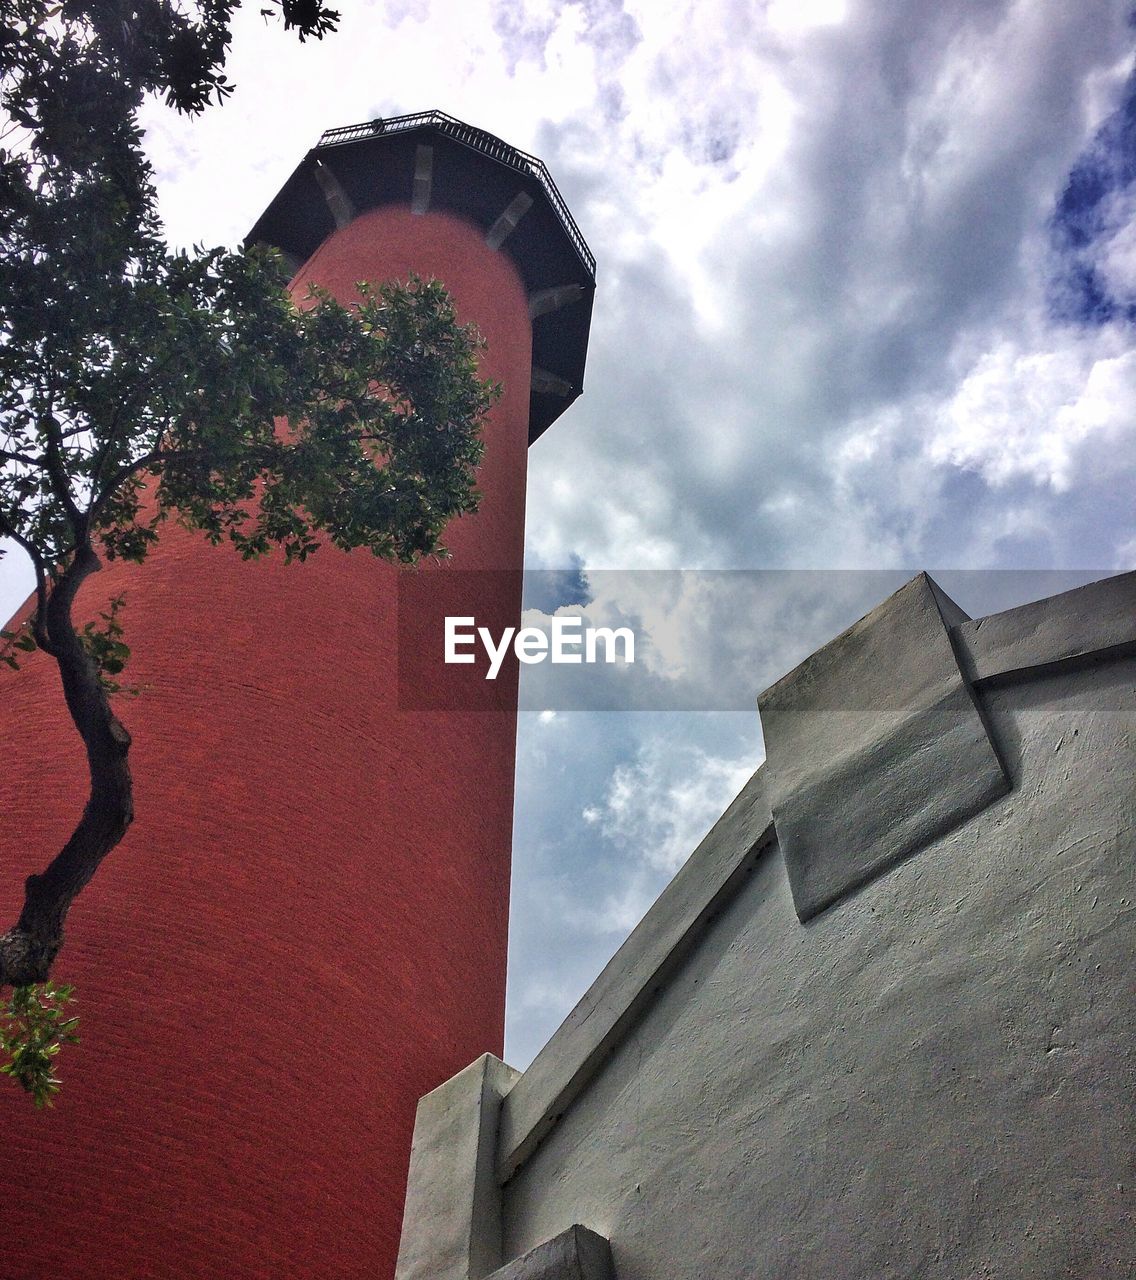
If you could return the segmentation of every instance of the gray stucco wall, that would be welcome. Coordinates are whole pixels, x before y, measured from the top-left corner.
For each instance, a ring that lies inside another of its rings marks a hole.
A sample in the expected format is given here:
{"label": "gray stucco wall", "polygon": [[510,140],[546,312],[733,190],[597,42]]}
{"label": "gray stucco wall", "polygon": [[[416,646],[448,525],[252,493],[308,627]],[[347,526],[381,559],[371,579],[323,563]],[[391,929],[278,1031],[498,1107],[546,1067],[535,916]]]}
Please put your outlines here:
{"label": "gray stucco wall", "polygon": [[878,1280],[882,1277],[1128,1280],[1136,1273],[1134,999],[1136,920],[1133,839],[1136,663],[1131,660],[985,690],[979,697],[1013,788],[1009,794],[803,926],[798,922],[777,848],[767,851],[676,972],[503,1192],[504,1258],[514,1258],[579,1222],[609,1238],[618,1280]]}

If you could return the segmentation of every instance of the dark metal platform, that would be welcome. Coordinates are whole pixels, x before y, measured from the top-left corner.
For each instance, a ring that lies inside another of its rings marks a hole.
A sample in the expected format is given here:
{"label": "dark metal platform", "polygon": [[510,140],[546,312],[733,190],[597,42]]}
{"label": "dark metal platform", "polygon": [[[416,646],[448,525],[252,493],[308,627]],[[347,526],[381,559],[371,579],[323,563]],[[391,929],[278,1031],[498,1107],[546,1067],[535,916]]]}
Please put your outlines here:
{"label": "dark metal platform", "polygon": [[[339,224],[328,197],[329,178],[357,214],[393,202],[455,214],[480,227],[514,261],[532,303],[534,383],[530,407],[530,443],[540,436],[582,391],[595,281],[595,260],[544,163],[488,133],[433,110],[328,130],[303,160],[250,232],[248,243],[269,243],[302,264]],[[428,177],[423,181],[424,155],[429,163]],[[538,300],[555,296],[543,309]]]}

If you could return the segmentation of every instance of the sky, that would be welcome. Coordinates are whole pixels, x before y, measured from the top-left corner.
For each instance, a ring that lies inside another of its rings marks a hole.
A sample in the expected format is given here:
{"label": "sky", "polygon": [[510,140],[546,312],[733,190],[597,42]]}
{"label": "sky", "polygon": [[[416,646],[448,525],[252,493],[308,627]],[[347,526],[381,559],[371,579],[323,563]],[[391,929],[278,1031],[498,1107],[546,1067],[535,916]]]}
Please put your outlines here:
{"label": "sky", "polygon": [[[600,670],[594,710],[540,669],[526,668],[519,729],[507,1059],[525,1066],[763,757],[755,695],[920,569],[929,569],[975,617],[1136,563],[1136,31],[1127,5],[1109,0],[707,0],[461,0],[343,1],[341,30],[321,43],[300,44],[246,7],[238,21],[229,76],[238,86],[228,105],[191,121],[148,106],[144,121],[168,234],[175,244],[238,242],[324,128],[437,107],[544,159],[597,258],[597,290],[584,394],[530,451],[526,557],[529,605],[633,620],[653,642],[635,671]],[[13,557],[0,562],[0,604],[17,604],[27,580]]]}

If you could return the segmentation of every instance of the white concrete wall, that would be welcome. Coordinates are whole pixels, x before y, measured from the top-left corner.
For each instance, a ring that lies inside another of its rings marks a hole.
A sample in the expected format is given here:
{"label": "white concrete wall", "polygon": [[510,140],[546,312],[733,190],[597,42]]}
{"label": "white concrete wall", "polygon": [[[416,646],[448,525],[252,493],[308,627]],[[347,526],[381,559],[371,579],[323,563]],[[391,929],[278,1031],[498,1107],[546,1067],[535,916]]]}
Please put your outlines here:
{"label": "white concrete wall", "polygon": [[652,1004],[503,1190],[504,1259],[514,1258],[579,1222],[610,1239],[618,1280],[814,1280],[1128,1279],[1136,1256],[1133,1153],[1136,1149],[1134,801],[1136,662],[1130,660],[987,690],[980,697],[1012,784],[1011,793],[802,927],[775,847],[765,855]]}

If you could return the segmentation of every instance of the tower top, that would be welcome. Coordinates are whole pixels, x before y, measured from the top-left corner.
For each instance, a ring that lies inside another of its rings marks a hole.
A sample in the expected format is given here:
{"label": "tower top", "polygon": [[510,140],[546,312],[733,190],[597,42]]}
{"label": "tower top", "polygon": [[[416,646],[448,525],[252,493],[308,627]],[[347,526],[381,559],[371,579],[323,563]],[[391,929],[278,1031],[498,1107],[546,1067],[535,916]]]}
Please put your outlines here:
{"label": "tower top", "polygon": [[533,333],[529,442],[533,442],[581,392],[595,283],[595,260],[543,161],[437,110],[382,119],[328,130],[310,150],[249,233],[248,243],[267,243],[279,249],[299,267],[331,233],[365,211],[387,204],[406,204],[416,213],[439,211],[455,214],[483,229],[487,244],[508,254],[528,291]]}

